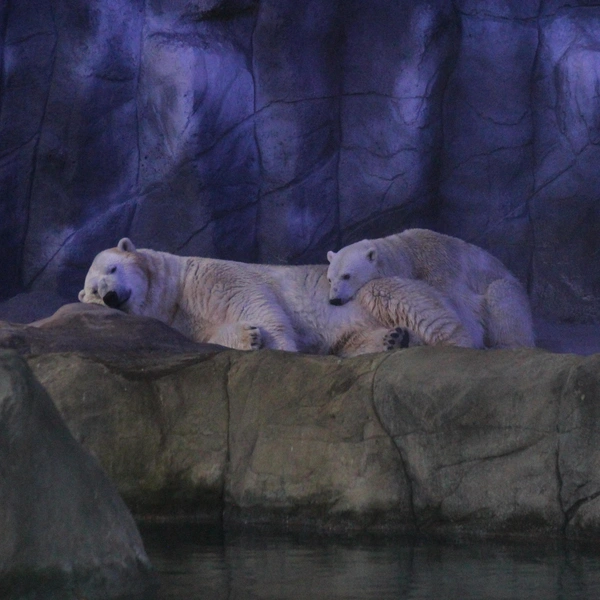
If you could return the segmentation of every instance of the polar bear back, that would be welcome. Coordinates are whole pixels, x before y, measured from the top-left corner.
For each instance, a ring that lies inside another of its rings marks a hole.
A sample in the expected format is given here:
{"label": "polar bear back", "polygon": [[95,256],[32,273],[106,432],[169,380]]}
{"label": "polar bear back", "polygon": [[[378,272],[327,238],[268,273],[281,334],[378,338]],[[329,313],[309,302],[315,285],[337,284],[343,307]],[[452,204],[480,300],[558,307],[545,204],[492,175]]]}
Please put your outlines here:
{"label": "polar bear back", "polygon": [[378,255],[380,262],[381,275],[387,276],[397,275],[426,281],[436,288],[453,296],[461,291],[455,287],[464,285],[473,292],[481,295],[492,282],[500,278],[513,277],[506,267],[496,258],[481,248],[457,238],[424,229],[415,228],[377,240]]}

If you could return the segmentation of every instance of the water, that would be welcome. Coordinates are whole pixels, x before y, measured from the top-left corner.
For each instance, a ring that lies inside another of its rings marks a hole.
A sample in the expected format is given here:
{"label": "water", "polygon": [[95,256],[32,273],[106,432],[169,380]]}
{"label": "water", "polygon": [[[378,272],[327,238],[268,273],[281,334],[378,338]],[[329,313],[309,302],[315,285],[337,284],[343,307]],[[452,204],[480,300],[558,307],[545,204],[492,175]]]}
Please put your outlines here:
{"label": "water", "polygon": [[480,542],[445,543],[404,538],[368,539],[339,539],[253,533],[224,534],[217,529],[200,526],[153,526],[142,527],[147,552],[158,573],[160,584],[158,595],[159,600],[389,600],[600,600],[600,552],[552,545]]}

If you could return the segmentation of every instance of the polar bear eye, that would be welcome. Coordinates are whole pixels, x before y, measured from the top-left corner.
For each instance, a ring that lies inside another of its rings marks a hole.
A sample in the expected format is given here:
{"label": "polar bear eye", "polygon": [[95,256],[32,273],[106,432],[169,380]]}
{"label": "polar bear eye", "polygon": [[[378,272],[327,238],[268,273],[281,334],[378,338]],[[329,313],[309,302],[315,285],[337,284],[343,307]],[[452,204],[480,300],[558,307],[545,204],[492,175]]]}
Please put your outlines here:
{"label": "polar bear eye", "polygon": [[341,279],[345,280],[349,280],[350,278],[350,274],[345,274],[343,275],[342,275]]}
{"label": "polar bear eye", "polygon": [[109,274],[112,274],[116,272],[117,268],[116,266],[112,266],[109,270]]}

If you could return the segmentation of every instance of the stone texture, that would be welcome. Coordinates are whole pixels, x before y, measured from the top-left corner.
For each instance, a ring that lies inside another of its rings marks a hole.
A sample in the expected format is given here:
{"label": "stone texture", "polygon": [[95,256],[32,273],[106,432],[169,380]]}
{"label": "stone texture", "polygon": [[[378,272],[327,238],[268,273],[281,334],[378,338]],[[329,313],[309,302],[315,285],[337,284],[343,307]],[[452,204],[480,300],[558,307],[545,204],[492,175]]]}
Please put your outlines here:
{"label": "stone texture", "polygon": [[[579,322],[597,320],[597,299],[600,288],[600,278],[594,266],[595,249],[588,240],[599,239],[600,225],[597,190],[600,183],[598,170],[589,168],[600,160],[599,104],[595,92],[600,66],[600,7],[574,9],[563,8],[546,16],[540,22],[538,58],[534,74],[537,84],[533,90],[535,139],[533,147],[535,164],[535,185],[530,203],[534,238],[548,242],[539,244],[534,255],[532,291],[538,300],[541,314]],[[565,206],[569,215],[565,219]]]}
{"label": "stone texture", "polygon": [[[600,401],[599,354],[586,357],[535,350],[483,351],[423,347],[345,359],[271,351],[245,352],[200,347],[195,353],[185,344],[177,351],[177,338],[160,338],[151,320],[123,315],[117,317],[122,346],[115,346],[115,324],[108,310],[85,311],[74,328],[75,313],[67,306],[66,317],[57,314],[43,344],[34,337],[44,327],[1,325],[11,335],[0,337],[0,346],[10,342],[16,326],[25,343],[18,345],[39,381],[48,391],[76,440],[94,454],[138,516],[178,516],[283,525],[287,527],[409,531],[455,536],[462,534],[597,539],[600,521],[600,432],[596,412]],[[148,351],[137,354],[146,335]],[[130,332],[134,353],[125,347]],[[80,340],[95,337],[94,346]]]}
{"label": "stone texture", "polygon": [[372,394],[382,422],[386,423],[402,457],[411,482],[412,504],[415,518],[422,529],[455,529],[480,523],[483,529],[501,532],[506,529],[556,530],[562,526],[563,506],[560,496],[569,472],[559,470],[557,425],[562,394],[573,364],[573,356],[518,352],[453,353],[417,352],[394,354],[380,367]]}
{"label": "stone texture", "polygon": [[381,360],[381,355],[372,355],[361,361],[347,361],[331,357],[296,356],[292,362],[288,353],[258,353],[235,357],[228,372],[229,428],[229,460],[225,496],[233,511],[243,517],[258,516],[267,509],[290,522],[313,520],[324,526],[349,518],[355,524],[393,527],[411,525],[407,483],[400,458],[373,408],[370,400],[374,369]]}
{"label": "stone texture", "polygon": [[29,597],[39,594],[63,593],[61,597],[112,598],[128,593],[138,593],[148,586],[150,566],[134,521],[113,485],[104,474],[94,459],[75,442],[46,392],[33,377],[24,360],[14,352],[2,350],[0,354],[0,472],[2,476],[0,487],[0,595],[6,599]]}
{"label": "stone texture", "polygon": [[74,302],[93,256],[127,234],[139,247],[239,260],[288,263],[324,262],[326,251],[367,236],[376,237],[412,226],[426,226],[479,244],[503,260],[528,288],[536,315],[552,322],[600,323],[600,276],[594,262],[600,248],[598,204],[598,105],[600,5],[584,0],[455,0],[389,2],[262,0],[76,0],[10,0],[0,5],[0,197],[0,298],[10,298],[23,291],[53,294]]}
{"label": "stone texture", "polygon": [[599,509],[600,485],[598,474],[600,467],[600,451],[596,442],[598,434],[598,395],[600,391],[598,379],[599,365],[599,355],[596,354],[580,362],[571,369],[563,392],[558,430],[558,443],[559,471],[562,475],[560,502],[566,517],[567,531],[577,535],[582,532],[589,537],[597,536],[600,531]]}
{"label": "stone texture", "polygon": [[169,361],[139,361],[135,363],[116,358],[111,365],[77,354],[52,354],[30,358],[31,368],[52,397],[75,438],[95,456],[118,487],[120,493],[134,512],[149,515],[176,515],[182,513],[189,516],[218,518],[227,459],[228,405],[225,385],[228,362],[227,355],[209,362],[197,355],[193,360],[174,357]]}
{"label": "stone texture", "polygon": [[339,200],[341,244],[351,243],[366,237],[375,237],[396,232],[409,226],[432,224],[438,203],[441,149],[444,134],[443,99],[459,42],[459,22],[450,2],[443,0],[435,3],[418,1],[392,4],[384,1],[370,2],[367,10],[362,2],[343,2],[342,12],[345,40],[342,66],[342,87],[340,117],[342,135],[338,178],[340,187]]}

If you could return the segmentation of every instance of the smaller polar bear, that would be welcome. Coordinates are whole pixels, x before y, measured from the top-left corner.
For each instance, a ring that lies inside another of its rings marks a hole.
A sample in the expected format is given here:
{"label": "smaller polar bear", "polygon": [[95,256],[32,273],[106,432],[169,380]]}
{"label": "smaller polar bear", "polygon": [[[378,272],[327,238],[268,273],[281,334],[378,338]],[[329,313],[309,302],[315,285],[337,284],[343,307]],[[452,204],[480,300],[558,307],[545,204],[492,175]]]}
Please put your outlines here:
{"label": "smaller polar bear", "polygon": [[329,265],[327,276],[330,283],[330,303],[337,306],[345,306],[367,282],[377,278],[394,276],[426,282],[444,296],[453,306],[471,337],[473,347],[504,348],[534,347],[534,336],[531,311],[526,292],[518,281],[499,260],[480,248],[456,238],[423,229],[408,229],[401,233],[378,239],[361,241],[344,247],[337,253],[330,251],[327,255]]}
{"label": "smaller polar bear", "polygon": [[267,348],[321,354],[330,353],[347,356],[411,345],[430,344],[471,347],[471,340],[454,311],[441,295],[426,283],[396,278],[373,280],[361,290],[355,302],[339,308],[333,307],[328,300],[329,285],[326,278],[327,265],[299,266],[260,265],[197,257],[183,257],[147,249],[136,249],[129,238],[122,238],[117,247],[100,252],[92,263],[79,296],[79,301],[102,304],[132,314],[157,318],[194,340],[245,350]]}

